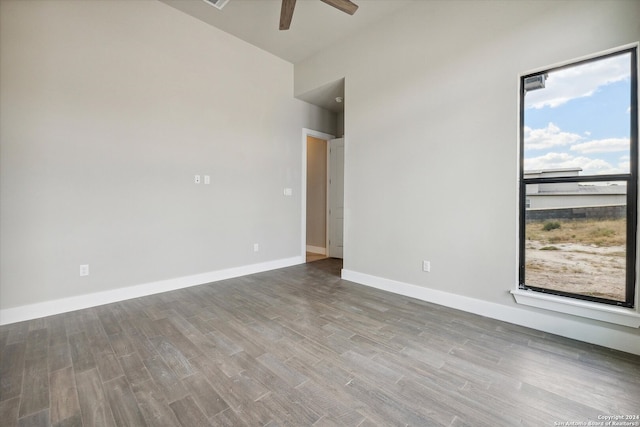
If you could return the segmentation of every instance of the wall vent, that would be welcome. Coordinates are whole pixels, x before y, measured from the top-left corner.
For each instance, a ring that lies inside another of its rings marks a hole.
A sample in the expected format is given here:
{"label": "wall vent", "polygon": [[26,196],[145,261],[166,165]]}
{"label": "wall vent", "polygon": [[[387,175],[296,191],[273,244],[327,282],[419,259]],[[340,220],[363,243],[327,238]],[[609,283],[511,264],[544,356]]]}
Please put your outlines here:
{"label": "wall vent", "polygon": [[230,1],[228,0],[203,0],[204,2],[213,6],[220,10]]}

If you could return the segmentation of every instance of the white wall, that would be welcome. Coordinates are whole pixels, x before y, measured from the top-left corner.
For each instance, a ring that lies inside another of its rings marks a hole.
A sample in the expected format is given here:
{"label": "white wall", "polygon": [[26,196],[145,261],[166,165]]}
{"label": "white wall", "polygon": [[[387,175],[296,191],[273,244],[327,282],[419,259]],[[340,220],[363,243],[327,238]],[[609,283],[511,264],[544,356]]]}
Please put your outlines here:
{"label": "white wall", "polygon": [[[367,32],[295,65],[295,93],[302,93],[344,76],[346,105],[345,222],[345,277],[400,290],[405,285],[422,293],[492,317],[517,318],[527,325],[640,353],[639,330],[517,305],[510,294],[517,281],[517,251],[516,246],[517,198],[518,75],[523,72],[640,40],[640,1],[535,1],[476,1],[418,2]],[[422,260],[431,260],[431,273],[421,272]],[[489,199],[478,188],[493,188]]]}
{"label": "white wall", "polygon": [[338,138],[344,137],[344,112],[342,112],[337,114],[337,130],[336,134]]}
{"label": "white wall", "polygon": [[[91,294],[126,298],[129,287],[148,284],[146,291],[154,292],[154,283],[239,267],[300,258],[301,153],[300,132],[303,127],[329,132],[335,130],[335,115],[292,98],[293,65],[156,1],[1,0],[0,7],[0,151],[1,155],[0,222],[1,247],[0,308],[20,319],[19,308]],[[193,184],[194,174],[211,175],[211,185]],[[90,264],[90,277],[79,277],[79,264]],[[293,197],[283,197],[283,187],[293,188]],[[260,243],[260,252],[253,252],[253,243]]]}

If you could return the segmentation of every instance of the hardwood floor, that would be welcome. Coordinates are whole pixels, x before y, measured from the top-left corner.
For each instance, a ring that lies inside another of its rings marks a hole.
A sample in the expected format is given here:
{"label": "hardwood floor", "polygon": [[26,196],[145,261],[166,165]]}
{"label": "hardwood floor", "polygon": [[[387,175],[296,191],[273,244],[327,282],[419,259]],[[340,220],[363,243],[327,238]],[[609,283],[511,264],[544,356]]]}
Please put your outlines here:
{"label": "hardwood floor", "polygon": [[0,425],[5,426],[285,426],[377,426],[386,425],[447,426],[553,426],[561,422],[599,422],[603,416],[640,414],[640,357],[571,340],[353,284],[339,279],[340,260],[327,259],[303,265],[0,327]]}
{"label": "hardwood floor", "polygon": [[306,262],[314,262],[320,260],[325,259],[328,257],[326,255],[309,252],[306,252]]}

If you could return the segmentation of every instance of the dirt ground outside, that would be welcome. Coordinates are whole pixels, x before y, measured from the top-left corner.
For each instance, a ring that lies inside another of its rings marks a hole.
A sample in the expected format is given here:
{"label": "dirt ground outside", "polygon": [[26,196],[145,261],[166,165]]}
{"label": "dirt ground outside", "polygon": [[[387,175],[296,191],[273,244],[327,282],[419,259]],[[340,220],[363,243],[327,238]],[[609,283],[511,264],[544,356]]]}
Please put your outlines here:
{"label": "dirt ground outside", "polygon": [[621,301],[625,301],[626,259],[626,247],[623,243],[626,238],[626,224],[624,220],[615,221],[577,221],[557,222],[558,228],[545,230],[545,223],[532,223],[527,225],[527,237],[525,249],[526,270],[525,279],[527,285],[543,288]]}

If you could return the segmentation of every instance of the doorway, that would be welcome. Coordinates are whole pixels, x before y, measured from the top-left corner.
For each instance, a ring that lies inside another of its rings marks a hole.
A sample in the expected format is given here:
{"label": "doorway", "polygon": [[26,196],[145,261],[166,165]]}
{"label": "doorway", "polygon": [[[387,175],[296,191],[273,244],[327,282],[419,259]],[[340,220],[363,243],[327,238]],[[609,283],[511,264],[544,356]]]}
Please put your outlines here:
{"label": "doorway", "polygon": [[306,199],[307,203],[306,208],[306,261],[311,262],[328,257],[327,237],[328,187],[328,141],[307,134],[307,194]]}
{"label": "doorway", "polygon": [[343,258],[343,203],[344,186],[343,182],[344,172],[344,142],[343,138],[337,139],[332,135],[303,128],[303,146],[302,219],[302,253],[308,263],[329,257],[336,258]]}

